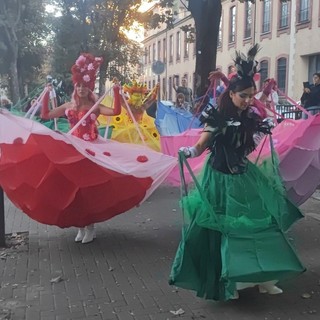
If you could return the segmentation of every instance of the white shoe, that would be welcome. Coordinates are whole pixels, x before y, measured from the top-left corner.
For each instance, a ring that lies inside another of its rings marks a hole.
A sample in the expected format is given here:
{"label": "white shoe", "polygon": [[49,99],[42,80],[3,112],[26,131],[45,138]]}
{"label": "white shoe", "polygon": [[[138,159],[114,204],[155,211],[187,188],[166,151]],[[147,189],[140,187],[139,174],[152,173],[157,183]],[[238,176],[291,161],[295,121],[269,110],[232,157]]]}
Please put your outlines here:
{"label": "white shoe", "polygon": [[260,293],[264,294],[268,292],[266,288],[264,286],[260,285],[258,286],[259,290],[259,294]]}
{"label": "white shoe", "polygon": [[235,290],[234,293],[233,297],[231,297],[232,300],[236,300],[239,299],[239,294],[237,290]]}
{"label": "white shoe", "polygon": [[95,230],[94,228],[94,224],[92,224],[90,225],[85,227],[85,232],[84,236],[82,240],[82,244],[89,243],[93,241],[96,236]]}
{"label": "white shoe", "polygon": [[84,228],[80,228],[79,227],[78,232],[75,238],[75,242],[81,242],[83,239],[85,235],[85,230]]}
{"label": "white shoe", "polygon": [[273,295],[279,294],[283,293],[283,290],[276,286],[274,285],[266,284],[264,285],[259,285],[259,292],[262,293],[267,293]]}

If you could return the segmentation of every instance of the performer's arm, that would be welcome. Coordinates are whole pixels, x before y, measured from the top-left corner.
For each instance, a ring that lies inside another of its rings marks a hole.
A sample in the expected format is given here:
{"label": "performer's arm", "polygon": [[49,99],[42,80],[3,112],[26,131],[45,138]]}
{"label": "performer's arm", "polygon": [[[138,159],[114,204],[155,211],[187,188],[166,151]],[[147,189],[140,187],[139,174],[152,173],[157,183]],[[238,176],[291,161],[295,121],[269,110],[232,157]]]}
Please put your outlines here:
{"label": "performer's arm", "polygon": [[177,91],[176,80],[177,78],[175,74],[173,77],[173,88],[176,92]]}
{"label": "performer's arm", "polygon": [[146,110],[151,107],[156,100],[156,99],[152,100],[149,100],[144,103],[143,108],[145,110]]}
{"label": "performer's arm", "polygon": [[275,80],[274,79],[270,79],[268,83],[264,89],[263,88],[262,94],[259,100],[262,102],[266,102],[266,101],[268,97],[271,93],[272,89],[273,88],[275,84]]}
{"label": "performer's arm", "polygon": [[114,103],[113,101],[114,108],[109,108],[102,105],[99,106],[99,110],[101,114],[108,116],[115,116],[120,114],[121,112],[121,105],[120,88],[117,84],[113,87],[114,95]]}
{"label": "performer's arm", "polygon": [[55,108],[56,109],[49,110],[49,98],[50,92],[48,89],[47,91],[44,95],[41,101],[42,103],[41,111],[40,115],[41,119],[46,119],[44,120],[55,118],[57,118],[65,115],[65,110],[69,107],[70,103],[70,102],[64,104],[59,107]]}
{"label": "performer's arm", "polygon": [[190,147],[182,147],[178,150],[182,151],[187,158],[192,158],[200,156],[208,146],[208,143],[211,137],[212,133],[208,131],[203,131],[198,141],[194,146]]}
{"label": "performer's arm", "polygon": [[160,84],[158,82],[156,86],[156,87],[152,89],[152,91],[145,101],[143,103],[143,109],[146,110],[151,107],[156,100],[157,100],[158,94],[160,88]]}
{"label": "performer's arm", "polygon": [[212,82],[215,80],[217,80],[221,79],[223,82],[226,88],[227,87],[228,87],[230,81],[229,80],[221,71],[213,71],[209,73],[209,75],[208,79]]}
{"label": "performer's arm", "polygon": [[204,131],[206,130],[206,126],[203,132],[202,132],[200,137],[198,141],[194,146],[196,148],[198,155],[200,155],[205,151],[208,146],[208,143],[211,137],[212,137],[212,133],[209,131]]}

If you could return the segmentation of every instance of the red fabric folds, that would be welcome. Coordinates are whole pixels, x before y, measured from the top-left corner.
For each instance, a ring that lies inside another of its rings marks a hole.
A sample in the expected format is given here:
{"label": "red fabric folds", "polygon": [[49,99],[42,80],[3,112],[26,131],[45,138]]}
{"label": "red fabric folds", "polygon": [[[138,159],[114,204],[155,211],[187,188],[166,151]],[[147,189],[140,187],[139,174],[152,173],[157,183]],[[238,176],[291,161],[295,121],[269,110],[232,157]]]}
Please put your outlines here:
{"label": "red fabric folds", "polygon": [[11,144],[1,143],[0,181],[2,187],[12,202],[33,219],[44,224],[56,225],[62,228],[71,226],[82,227],[92,223],[104,221],[126,211],[139,204],[144,198],[153,181],[152,177],[136,177],[130,174],[125,175],[98,165],[77,151],[71,144],[67,144],[63,141],[58,141],[47,135],[31,134],[25,143],[15,143]]}

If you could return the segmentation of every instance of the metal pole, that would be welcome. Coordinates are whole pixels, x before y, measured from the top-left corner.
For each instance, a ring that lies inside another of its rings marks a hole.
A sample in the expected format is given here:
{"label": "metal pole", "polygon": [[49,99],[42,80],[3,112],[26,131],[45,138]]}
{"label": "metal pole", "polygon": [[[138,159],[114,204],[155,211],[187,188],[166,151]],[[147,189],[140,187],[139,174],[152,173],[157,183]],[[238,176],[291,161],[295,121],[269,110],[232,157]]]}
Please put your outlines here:
{"label": "metal pole", "polygon": [[5,218],[4,201],[4,193],[2,188],[0,186],[0,247],[4,247],[6,246],[5,237]]}
{"label": "metal pole", "polygon": [[160,74],[158,74],[158,79],[159,87],[157,97],[157,106],[159,106],[159,104],[161,96],[161,89],[160,78]]}

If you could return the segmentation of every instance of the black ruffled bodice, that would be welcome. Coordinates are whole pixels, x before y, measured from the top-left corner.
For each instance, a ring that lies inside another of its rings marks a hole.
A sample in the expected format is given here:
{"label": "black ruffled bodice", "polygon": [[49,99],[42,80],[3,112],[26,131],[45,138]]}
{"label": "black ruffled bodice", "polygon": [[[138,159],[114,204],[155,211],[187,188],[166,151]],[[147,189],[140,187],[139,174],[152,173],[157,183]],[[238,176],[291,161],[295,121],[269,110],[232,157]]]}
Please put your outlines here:
{"label": "black ruffled bodice", "polygon": [[240,174],[246,171],[248,162],[247,155],[254,150],[255,146],[253,136],[254,132],[259,132],[270,133],[270,127],[265,122],[261,121],[261,118],[251,109],[238,115],[234,118],[226,119],[216,110],[210,106],[202,113],[201,122],[206,124],[204,131],[213,133],[208,148],[211,152],[209,163],[215,169],[221,172],[229,174]]}

